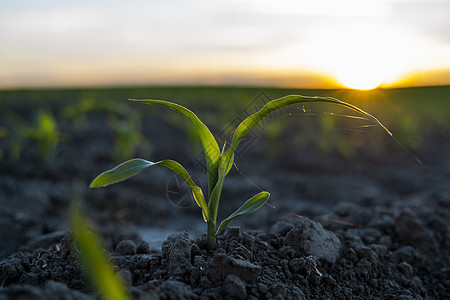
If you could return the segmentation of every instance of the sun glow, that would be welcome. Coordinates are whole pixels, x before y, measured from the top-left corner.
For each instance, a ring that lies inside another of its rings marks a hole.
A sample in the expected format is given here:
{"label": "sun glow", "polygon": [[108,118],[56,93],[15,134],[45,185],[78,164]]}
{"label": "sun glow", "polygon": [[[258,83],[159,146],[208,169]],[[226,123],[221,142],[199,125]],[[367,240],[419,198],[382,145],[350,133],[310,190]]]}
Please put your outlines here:
{"label": "sun glow", "polygon": [[379,86],[383,83],[383,76],[375,73],[373,74],[368,71],[364,69],[351,69],[349,70],[347,69],[342,72],[338,72],[337,77],[338,82],[348,88],[362,90],[368,90],[373,89]]}
{"label": "sun glow", "polygon": [[409,39],[400,31],[394,31],[390,28],[379,24],[361,22],[358,26],[354,24],[346,24],[333,28],[327,27],[316,31],[315,36],[310,37],[309,41],[298,47],[296,52],[293,48],[290,53],[299,53],[298,49],[302,48],[302,60],[309,59],[311,69],[320,69],[324,74],[328,74],[340,85],[348,88],[366,90],[375,88],[381,85],[385,86],[397,81],[403,76],[409,65],[415,58],[412,49],[420,51],[421,47],[418,41]]}
{"label": "sun glow", "polygon": [[384,82],[389,74],[395,72],[392,65],[385,64],[392,54],[389,54],[384,48],[385,43],[368,35],[362,33],[349,36],[349,41],[341,41],[340,45],[335,52],[336,61],[330,65],[331,72],[338,82],[346,87],[354,89],[367,90],[376,88]]}

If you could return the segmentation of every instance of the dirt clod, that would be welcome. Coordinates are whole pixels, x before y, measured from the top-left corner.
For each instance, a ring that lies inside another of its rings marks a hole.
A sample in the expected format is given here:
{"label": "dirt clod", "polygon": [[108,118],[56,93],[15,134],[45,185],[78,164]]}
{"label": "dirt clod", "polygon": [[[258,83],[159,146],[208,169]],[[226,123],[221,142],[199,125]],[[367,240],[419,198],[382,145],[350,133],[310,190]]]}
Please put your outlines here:
{"label": "dirt clod", "polygon": [[261,268],[245,260],[235,259],[225,254],[218,253],[214,255],[214,256],[212,261],[206,270],[206,273],[210,279],[214,282],[222,281],[230,274],[236,275],[240,278],[245,282],[251,282],[256,281],[257,277],[261,272]]}
{"label": "dirt clod", "polygon": [[292,247],[295,251],[297,256],[312,255],[332,263],[335,262],[339,254],[340,248],[340,241],[333,233],[324,229],[321,224],[313,221],[302,218],[286,235],[284,242],[284,245]]}
{"label": "dirt clod", "polygon": [[129,240],[122,240],[116,247],[116,251],[118,254],[125,255],[132,255],[136,254],[136,245],[133,241]]}

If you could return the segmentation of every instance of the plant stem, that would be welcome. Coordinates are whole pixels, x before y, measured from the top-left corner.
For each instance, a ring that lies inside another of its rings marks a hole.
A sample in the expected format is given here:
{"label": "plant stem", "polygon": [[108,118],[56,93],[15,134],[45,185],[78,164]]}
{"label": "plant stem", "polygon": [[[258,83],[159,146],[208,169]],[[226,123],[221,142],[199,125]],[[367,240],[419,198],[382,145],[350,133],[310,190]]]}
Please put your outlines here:
{"label": "plant stem", "polygon": [[216,224],[212,222],[207,222],[207,245],[209,249],[214,249],[216,245],[216,239],[215,235],[216,229]]}

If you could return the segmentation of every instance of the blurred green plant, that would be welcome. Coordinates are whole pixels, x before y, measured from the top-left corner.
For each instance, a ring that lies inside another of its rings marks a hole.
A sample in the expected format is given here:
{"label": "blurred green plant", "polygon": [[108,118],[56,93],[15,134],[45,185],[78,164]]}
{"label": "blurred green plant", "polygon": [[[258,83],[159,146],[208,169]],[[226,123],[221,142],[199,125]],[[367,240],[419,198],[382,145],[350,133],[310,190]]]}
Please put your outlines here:
{"label": "blurred green plant", "polygon": [[195,183],[184,167],[174,160],[165,160],[153,162],[138,158],[129,160],[108,171],[103,172],[92,181],[90,188],[104,187],[127,179],[139,173],[150,166],[161,166],[172,170],[182,177],[190,187],[195,201],[201,209],[204,220],[207,224],[207,243],[209,248],[215,248],[217,236],[236,216],[253,213],[265,204],[271,194],[264,191],[259,193],[248,200],[234,212],[222,221],[216,229],[219,203],[224,181],[226,176],[234,164],[234,154],[242,138],[266,116],[275,111],[292,104],[308,102],[321,102],[337,104],[351,109],[361,114],[381,127],[390,135],[392,134],[375,117],[353,105],[334,98],[326,97],[314,97],[295,95],[291,95],[276,99],[268,102],[257,112],[249,116],[238,125],[235,131],[230,145],[228,146],[224,143],[221,151],[216,140],[208,128],[192,111],[178,104],[161,100],[131,100],[146,104],[157,104],[166,106],[182,114],[192,122],[201,140],[206,161],[208,180],[208,192],[209,200],[207,205],[202,189]]}
{"label": "blurred green plant", "polygon": [[79,252],[79,258],[85,274],[94,288],[104,299],[111,300],[126,300],[131,298],[122,279],[114,270],[110,260],[104,254],[104,249],[99,236],[93,230],[82,210],[80,202],[76,200],[71,205],[69,210],[71,227],[73,231],[76,248]]}
{"label": "blurred green plant", "polygon": [[37,145],[42,157],[46,163],[50,163],[54,159],[58,143],[62,140],[63,134],[59,131],[56,119],[54,117],[50,112],[40,111],[37,118],[36,125],[34,128],[26,128],[24,132],[26,136],[34,140]]}
{"label": "blurred green plant", "polygon": [[320,129],[321,127],[320,137],[318,140],[318,145],[319,151],[323,154],[328,154],[332,150],[333,146],[336,146],[340,154],[349,159],[353,157],[355,153],[354,149],[346,140],[336,133],[336,129],[337,121],[336,117],[332,115],[325,115],[320,118]]}
{"label": "blurred green plant", "polygon": [[265,124],[265,132],[267,139],[267,152],[269,156],[273,157],[277,156],[276,155],[279,151],[279,140],[281,132],[288,127],[287,124],[282,124],[282,122],[271,122]]}
{"label": "blurred green plant", "polygon": [[46,164],[51,164],[55,157],[58,144],[64,140],[64,134],[59,129],[57,121],[51,112],[44,110],[39,110],[37,114],[33,125],[25,125],[25,122],[17,116],[11,116],[12,121],[10,121],[12,130],[11,128],[8,135],[8,129],[6,132],[11,140],[9,150],[10,159],[15,160],[20,159],[24,147],[27,147],[30,141],[36,145],[41,158]]}
{"label": "blurred green plant", "polygon": [[[6,138],[9,134],[9,132],[8,128],[1,126],[0,127],[0,139]],[[4,153],[3,149],[0,149],[0,160],[3,159]]]}
{"label": "blurred green plant", "polygon": [[421,118],[414,114],[408,114],[403,111],[394,112],[396,117],[393,118],[393,124],[396,128],[398,133],[396,136],[400,144],[407,148],[416,149],[420,147],[422,141],[420,138],[423,124],[417,121]]}
{"label": "blurred green plant", "polygon": [[136,154],[139,148],[145,151],[150,150],[150,144],[142,133],[141,126],[142,121],[140,116],[136,113],[131,113],[127,119],[121,119],[113,115],[108,118],[108,124],[113,132],[114,138],[114,148],[112,151],[111,155],[114,160],[118,160],[127,158]]}
{"label": "blurred green plant", "polygon": [[6,127],[0,126],[0,138],[4,138],[8,136],[9,135],[9,131]]}
{"label": "blurred green plant", "polygon": [[62,120],[71,120],[75,126],[79,129],[88,129],[88,125],[89,123],[87,117],[89,113],[97,112],[102,113],[107,113],[118,116],[125,116],[129,112],[129,108],[117,102],[102,101],[92,96],[88,96],[74,104],[68,105],[62,110],[60,115]]}
{"label": "blurred green plant", "polygon": [[102,101],[90,96],[80,101],[75,105],[69,105],[60,113],[63,120],[71,120],[76,128],[81,129],[88,130],[89,126],[88,118],[88,114],[93,113],[100,113],[105,119],[108,126],[113,134],[114,142],[114,146],[110,154],[113,159],[124,159],[137,153],[140,147],[144,152],[150,150],[150,144],[142,133],[141,125],[143,121],[142,115],[138,112],[130,110],[129,107],[116,102]]}

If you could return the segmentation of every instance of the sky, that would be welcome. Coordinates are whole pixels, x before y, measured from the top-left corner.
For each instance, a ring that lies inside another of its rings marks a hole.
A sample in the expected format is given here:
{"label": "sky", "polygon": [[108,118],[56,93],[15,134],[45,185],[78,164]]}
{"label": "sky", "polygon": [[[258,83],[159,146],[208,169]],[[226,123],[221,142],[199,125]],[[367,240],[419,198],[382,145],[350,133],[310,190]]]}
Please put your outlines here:
{"label": "sky", "polygon": [[450,0],[276,0],[228,0],[156,1],[148,0],[112,1],[0,0],[0,89],[41,87],[152,85],[162,84],[249,85],[284,86],[303,88],[330,88],[341,86],[364,89],[380,85],[386,87],[397,86],[450,84]]}

